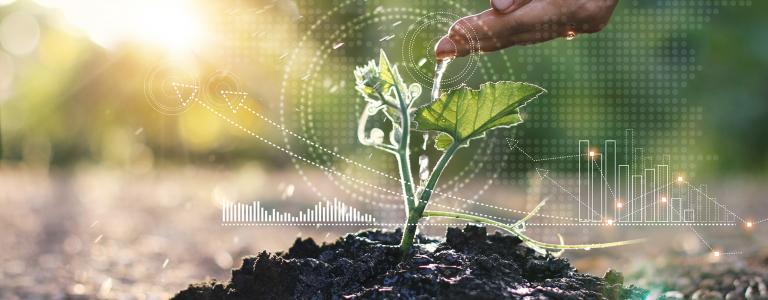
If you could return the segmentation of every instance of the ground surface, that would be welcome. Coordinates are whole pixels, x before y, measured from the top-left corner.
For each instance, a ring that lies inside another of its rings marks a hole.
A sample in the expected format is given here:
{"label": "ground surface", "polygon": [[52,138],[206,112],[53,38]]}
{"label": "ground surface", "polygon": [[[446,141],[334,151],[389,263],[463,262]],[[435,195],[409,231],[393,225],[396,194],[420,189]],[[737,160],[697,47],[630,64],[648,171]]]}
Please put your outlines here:
{"label": "ground surface", "polygon": [[[218,169],[185,168],[140,172],[84,167],[69,171],[63,171],[0,167],[0,261],[0,299],[168,299],[191,283],[215,278],[223,282],[230,280],[232,268],[239,268],[244,257],[266,250],[273,252],[288,249],[297,237],[311,237],[319,244],[332,242],[347,233],[362,230],[361,226],[299,226],[257,227],[221,226],[218,204],[221,199],[249,202],[257,200],[271,207],[293,212],[315,205],[318,197],[306,188],[292,170],[282,173],[253,166],[238,168],[222,167]],[[713,277],[726,288],[718,290],[723,297],[729,293],[729,275],[717,272],[705,275],[695,270],[721,268],[738,272],[750,272],[752,291],[760,292],[760,283],[753,277],[768,274],[757,262],[762,261],[761,247],[768,244],[768,221],[747,230],[731,227],[695,227],[696,231],[713,247],[731,255],[714,256],[691,227],[570,227],[528,226],[528,234],[543,241],[557,242],[555,234],[562,233],[568,243],[600,242],[642,237],[648,238],[648,243],[611,249],[584,251],[568,251],[564,254],[579,271],[601,277],[610,267],[623,272],[626,283],[642,286],[658,297],[669,291],[678,291],[690,297],[698,290],[711,284]],[[768,193],[763,181],[749,183],[741,182],[710,188],[722,192],[722,198],[745,218],[759,220],[768,215],[768,207],[762,203]],[[381,220],[402,220],[402,209],[374,207],[352,201],[352,205],[373,213]],[[430,236],[444,236],[446,225],[421,227]],[[511,198],[509,187],[497,185],[491,194],[498,194],[502,200]],[[492,204],[522,210],[531,209],[515,201],[501,201]],[[281,197],[287,184],[294,184],[297,190],[290,198]],[[324,174],[308,174],[314,181],[326,178]],[[481,211],[482,205],[466,208]],[[401,203],[399,199],[392,199],[393,204]]]}
{"label": "ground surface", "polygon": [[174,299],[329,299],[333,298],[388,299],[394,298],[403,299],[492,299],[533,297],[530,299],[600,299],[606,296],[639,299],[644,293],[639,290],[626,290],[617,285],[608,284],[601,278],[579,273],[565,259],[536,253],[522,244],[519,238],[499,234],[487,235],[485,227],[468,226],[463,229],[449,228],[444,242],[422,238],[421,245],[413,249],[411,258],[401,263],[398,258],[399,251],[396,246],[401,236],[401,231],[365,231],[345,236],[334,243],[318,247],[311,239],[297,240],[287,253],[277,254],[262,253],[245,259],[239,269],[233,270],[231,279],[227,284],[214,281],[196,284],[176,295]]}

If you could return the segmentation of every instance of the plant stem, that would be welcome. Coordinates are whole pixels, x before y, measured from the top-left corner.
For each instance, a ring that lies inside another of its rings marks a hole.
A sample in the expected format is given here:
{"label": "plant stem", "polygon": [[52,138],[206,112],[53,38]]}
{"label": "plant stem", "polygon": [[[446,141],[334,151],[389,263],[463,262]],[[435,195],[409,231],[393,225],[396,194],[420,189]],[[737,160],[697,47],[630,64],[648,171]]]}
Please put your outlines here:
{"label": "plant stem", "polygon": [[410,143],[410,116],[408,110],[408,105],[405,100],[398,84],[396,83],[394,87],[399,103],[399,108],[401,116],[401,136],[396,154],[396,157],[398,162],[402,188],[404,195],[404,199],[406,210],[406,215],[410,218],[410,212],[415,205],[415,196],[413,184],[413,177],[411,172],[410,153],[409,147]]}
{"label": "plant stem", "polygon": [[471,222],[481,223],[494,226],[507,231],[517,236],[524,242],[546,249],[584,249],[605,248],[632,244],[641,242],[645,240],[640,239],[596,244],[588,244],[566,245],[545,243],[537,241],[525,235],[514,227],[507,224],[486,218],[467,214],[451,212],[437,211],[424,211],[424,217],[436,217],[453,218]]}
{"label": "plant stem", "polygon": [[396,157],[398,162],[402,188],[404,195],[404,200],[406,208],[406,213],[413,209],[415,200],[413,185],[413,178],[411,173],[410,158],[410,154],[408,150],[403,151],[399,149],[396,153]]}
{"label": "plant stem", "polygon": [[440,176],[455,153],[460,147],[459,143],[453,142],[446,150],[438,161],[429,178],[419,198],[418,202],[413,209],[410,210],[404,229],[403,235],[400,246],[401,253],[405,258],[413,244],[418,222],[423,216],[424,211]]}

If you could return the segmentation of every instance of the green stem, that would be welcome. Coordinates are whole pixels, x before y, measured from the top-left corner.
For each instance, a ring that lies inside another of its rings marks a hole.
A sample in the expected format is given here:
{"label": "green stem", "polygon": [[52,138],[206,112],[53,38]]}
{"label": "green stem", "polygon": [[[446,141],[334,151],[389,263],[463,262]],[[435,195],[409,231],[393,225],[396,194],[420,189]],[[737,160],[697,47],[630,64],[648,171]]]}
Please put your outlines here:
{"label": "green stem", "polygon": [[415,204],[415,195],[413,185],[413,179],[411,171],[410,154],[409,146],[410,144],[410,116],[408,112],[408,107],[397,83],[394,86],[399,103],[399,108],[401,116],[401,136],[396,154],[399,167],[402,189],[405,196],[406,215],[409,215]]}
{"label": "green stem", "polygon": [[404,229],[403,235],[400,246],[401,253],[405,258],[413,244],[418,222],[423,216],[424,211],[440,176],[457,150],[460,148],[460,143],[453,142],[446,150],[438,161],[429,178],[419,198],[419,201],[414,208],[410,210]]}
{"label": "green stem", "polygon": [[424,211],[424,217],[437,217],[452,218],[472,222],[487,224],[507,231],[520,238],[523,242],[537,246],[546,249],[585,249],[604,248],[620,246],[638,243],[644,241],[643,239],[630,240],[624,241],[606,243],[592,244],[584,244],[568,245],[545,243],[534,240],[513,227],[507,224],[486,218],[467,214],[451,212],[437,211]]}

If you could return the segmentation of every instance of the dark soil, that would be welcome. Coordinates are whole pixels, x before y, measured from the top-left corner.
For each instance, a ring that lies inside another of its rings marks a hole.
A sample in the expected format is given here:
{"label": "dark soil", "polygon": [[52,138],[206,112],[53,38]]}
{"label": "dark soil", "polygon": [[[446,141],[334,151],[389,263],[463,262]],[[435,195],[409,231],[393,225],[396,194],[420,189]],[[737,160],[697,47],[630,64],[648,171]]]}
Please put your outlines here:
{"label": "dark soil", "polygon": [[610,271],[604,278],[578,273],[566,259],[540,254],[523,245],[519,238],[498,233],[487,235],[485,227],[468,226],[463,229],[449,228],[444,242],[419,236],[420,245],[413,247],[410,258],[403,261],[398,260],[401,231],[366,231],[348,235],[331,244],[318,245],[311,239],[297,240],[287,253],[270,254],[266,252],[245,258],[241,267],[232,271],[232,279],[227,283],[213,281],[195,284],[177,294],[173,299],[411,299],[501,299],[505,298],[544,299],[630,299],[643,298],[644,292],[636,288],[624,289],[620,273]]}

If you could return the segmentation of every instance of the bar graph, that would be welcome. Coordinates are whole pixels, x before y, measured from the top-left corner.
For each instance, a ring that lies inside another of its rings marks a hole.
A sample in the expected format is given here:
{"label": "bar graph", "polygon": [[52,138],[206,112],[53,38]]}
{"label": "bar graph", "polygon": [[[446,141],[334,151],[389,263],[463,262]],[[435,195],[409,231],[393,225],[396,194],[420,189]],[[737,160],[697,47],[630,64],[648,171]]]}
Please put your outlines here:
{"label": "bar graph", "polygon": [[668,223],[672,222],[685,223],[727,223],[736,221],[736,216],[715,198],[707,193],[707,185],[692,185],[681,175],[671,173],[669,162],[652,165],[646,157],[646,149],[634,147],[633,130],[629,129],[625,132],[624,158],[621,162],[617,158],[617,140],[607,140],[597,145],[591,145],[589,140],[578,140],[578,154],[572,157],[578,157],[578,190],[577,199],[579,203],[578,216],[579,222],[642,223]]}
{"label": "bar graph", "polygon": [[377,221],[371,215],[362,213],[358,210],[335,199],[332,201],[318,202],[313,208],[302,211],[297,215],[266,208],[262,206],[260,201],[255,201],[249,204],[226,201],[222,201],[221,216],[221,222],[227,224],[266,223],[264,224],[279,223],[335,223],[339,224],[344,223],[374,223]]}

